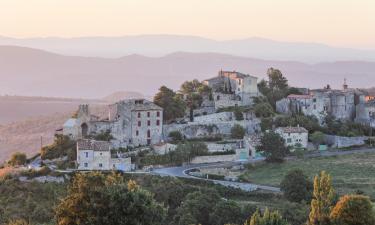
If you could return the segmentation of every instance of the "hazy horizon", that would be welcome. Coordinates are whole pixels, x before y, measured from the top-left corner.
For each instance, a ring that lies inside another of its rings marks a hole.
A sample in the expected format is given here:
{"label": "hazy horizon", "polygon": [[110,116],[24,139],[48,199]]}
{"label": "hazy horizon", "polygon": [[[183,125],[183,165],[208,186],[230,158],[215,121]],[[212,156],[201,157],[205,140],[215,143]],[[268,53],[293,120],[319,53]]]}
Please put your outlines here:
{"label": "hazy horizon", "polygon": [[149,0],[128,0],[120,1],[116,0],[100,1],[84,0],[78,1],[70,0],[62,1],[40,0],[31,1],[13,0],[3,0],[0,9],[2,20],[0,21],[1,35],[9,37],[25,38],[32,37],[72,37],[95,36],[122,36],[146,34],[169,34],[198,36],[216,40],[231,40],[244,39],[250,37],[262,37],[273,40],[293,42],[300,41],[310,43],[324,43],[332,46],[367,49],[375,49],[375,1],[369,0],[329,0],[286,0],[282,1],[262,0],[249,1],[245,0],[235,0],[231,1],[221,0],[209,1],[192,0],[188,1],[162,0],[157,1]]}

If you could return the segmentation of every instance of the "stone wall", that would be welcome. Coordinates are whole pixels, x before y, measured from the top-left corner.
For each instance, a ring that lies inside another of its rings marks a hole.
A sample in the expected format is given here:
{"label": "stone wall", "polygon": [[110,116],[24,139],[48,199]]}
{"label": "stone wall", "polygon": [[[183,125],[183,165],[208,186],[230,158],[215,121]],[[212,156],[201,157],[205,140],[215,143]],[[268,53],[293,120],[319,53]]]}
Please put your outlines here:
{"label": "stone wall", "polygon": [[363,136],[355,137],[347,137],[331,135],[325,135],[325,140],[326,144],[330,145],[335,148],[342,148],[355,146],[359,146],[364,145],[366,140],[368,140],[368,137]]}
{"label": "stone wall", "polygon": [[208,156],[203,156],[195,157],[192,161],[191,163],[194,164],[208,163],[221,162],[235,161],[237,158],[238,157],[234,154],[232,155],[226,155]]}
{"label": "stone wall", "polygon": [[235,150],[237,148],[237,144],[236,142],[226,143],[222,144],[213,142],[205,142],[210,153],[211,152],[218,152],[222,151]]}
{"label": "stone wall", "polygon": [[234,116],[232,112],[220,112],[222,113],[218,113],[207,115],[194,117],[194,122],[201,123],[211,123],[221,121],[230,121],[234,119]]}
{"label": "stone wall", "polygon": [[184,124],[172,124],[163,126],[163,132],[164,138],[167,138],[170,132],[174,131],[178,131],[182,133],[186,138],[197,138],[201,137],[214,136],[219,134],[223,135],[227,135],[227,136],[231,134],[231,130],[234,125],[237,124],[245,128],[247,134],[251,134],[255,133],[260,132],[261,128],[260,127],[260,119],[251,119],[253,120],[233,121],[224,121],[220,122],[204,123],[192,122]]}

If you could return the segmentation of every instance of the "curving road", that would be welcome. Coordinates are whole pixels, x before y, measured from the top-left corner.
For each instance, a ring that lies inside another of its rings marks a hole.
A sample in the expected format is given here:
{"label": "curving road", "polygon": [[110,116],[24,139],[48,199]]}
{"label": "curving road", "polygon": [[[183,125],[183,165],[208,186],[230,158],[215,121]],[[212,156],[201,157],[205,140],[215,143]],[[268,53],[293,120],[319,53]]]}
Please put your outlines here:
{"label": "curving road", "polygon": [[275,187],[260,185],[250,183],[246,183],[230,181],[215,180],[211,179],[207,179],[191,176],[187,172],[192,169],[207,168],[211,168],[231,166],[240,165],[244,163],[238,162],[228,162],[220,163],[198,164],[182,166],[180,167],[171,167],[167,168],[155,169],[150,173],[154,174],[164,176],[183,177],[182,178],[196,179],[205,180],[227,187],[238,188],[245,191],[254,191],[259,189],[264,190],[275,192],[280,192],[279,188]]}

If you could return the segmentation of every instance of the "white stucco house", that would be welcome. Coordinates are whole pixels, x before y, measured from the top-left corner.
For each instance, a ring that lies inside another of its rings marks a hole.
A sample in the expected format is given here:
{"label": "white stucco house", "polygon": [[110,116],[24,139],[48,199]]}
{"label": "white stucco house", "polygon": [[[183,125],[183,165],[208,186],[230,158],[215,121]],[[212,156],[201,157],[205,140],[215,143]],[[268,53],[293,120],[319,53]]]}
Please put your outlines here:
{"label": "white stucco house", "polygon": [[296,127],[280,127],[276,128],[275,133],[279,134],[284,140],[287,147],[288,146],[292,148],[292,149],[299,146],[302,148],[306,149],[308,144],[308,130],[303,127],[298,126]]}
{"label": "white stucco house", "polygon": [[77,158],[78,170],[109,170],[130,171],[132,167],[131,158],[120,154],[121,153],[111,153],[111,142],[83,139],[77,141]]}

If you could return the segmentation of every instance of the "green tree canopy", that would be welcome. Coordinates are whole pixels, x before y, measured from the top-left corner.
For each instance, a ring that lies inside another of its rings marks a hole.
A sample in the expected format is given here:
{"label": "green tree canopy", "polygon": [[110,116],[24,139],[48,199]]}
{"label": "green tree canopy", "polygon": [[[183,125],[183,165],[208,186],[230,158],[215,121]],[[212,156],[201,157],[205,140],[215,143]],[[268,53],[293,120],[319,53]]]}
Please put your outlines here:
{"label": "green tree canopy", "polygon": [[265,132],[261,139],[260,144],[257,149],[260,151],[263,151],[264,156],[266,157],[266,161],[269,162],[282,162],[284,158],[287,154],[289,151],[287,147],[285,146],[285,142],[283,138],[278,134],[272,131],[270,132]]}
{"label": "green tree canopy", "polygon": [[211,213],[210,214],[210,223],[214,225],[223,225],[231,223],[235,224],[239,224],[243,222],[241,207],[234,201],[224,201],[222,200],[213,208]]}
{"label": "green tree canopy", "polygon": [[119,174],[106,175],[96,172],[94,173],[80,173],[76,174],[68,190],[68,195],[63,199],[55,209],[56,215],[56,220],[58,225],[70,225],[74,224],[89,225],[135,225],[133,224],[145,225],[152,224],[161,225],[165,216],[165,210],[163,206],[155,202],[152,196],[149,192],[143,190],[131,180],[127,184]]}
{"label": "green tree canopy", "polygon": [[244,128],[240,125],[239,124],[235,124],[231,129],[231,137],[237,139],[242,139],[244,136],[246,132]]}
{"label": "green tree canopy", "polygon": [[282,217],[279,213],[280,212],[276,211],[271,212],[267,207],[262,217],[261,212],[260,214],[259,210],[254,213],[250,219],[251,220],[246,221],[244,225],[289,225],[289,223],[285,220]]}
{"label": "green tree canopy", "polygon": [[313,198],[311,202],[311,207],[308,224],[311,225],[316,225],[329,224],[330,219],[329,219],[331,208],[332,208],[335,195],[334,190],[332,186],[332,181],[331,176],[324,171],[322,171],[319,175],[315,176],[314,185]]}
{"label": "green tree canopy", "polygon": [[185,115],[186,105],[182,97],[174,92],[173,90],[166,87],[167,86],[163,86],[159,88],[159,92],[154,96],[154,103],[164,109],[163,113],[163,117],[164,121],[169,121],[174,120],[174,119],[183,117]]}
{"label": "green tree canopy", "polygon": [[364,225],[375,224],[375,220],[374,215],[372,204],[369,198],[365,196],[361,195],[344,195],[339,201],[333,209],[330,215],[330,217],[333,223],[339,225]]}
{"label": "green tree canopy", "polygon": [[284,195],[289,201],[293,202],[310,201],[312,196],[313,186],[312,182],[308,179],[306,175],[304,175],[302,170],[298,169],[297,169],[287,172],[289,173],[285,176],[280,185],[281,189],[282,190]]}

